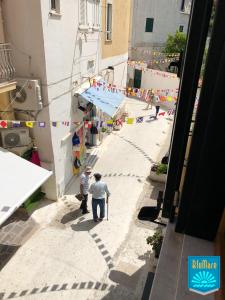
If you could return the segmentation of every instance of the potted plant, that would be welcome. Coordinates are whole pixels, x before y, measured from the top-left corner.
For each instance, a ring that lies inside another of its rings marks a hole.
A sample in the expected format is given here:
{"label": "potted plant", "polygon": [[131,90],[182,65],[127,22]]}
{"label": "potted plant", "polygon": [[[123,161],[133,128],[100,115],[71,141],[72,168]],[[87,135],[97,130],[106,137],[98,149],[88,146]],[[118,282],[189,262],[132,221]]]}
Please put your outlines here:
{"label": "potted plant", "polygon": [[150,179],[154,181],[163,182],[167,181],[166,180],[166,177],[168,166],[167,164],[157,163],[155,165],[154,163],[152,167],[151,168],[150,175]]}
{"label": "potted plant", "polygon": [[160,253],[161,248],[163,239],[162,232],[162,230],[161,229],[157,229],[155,233],[151,236],[150,236],[145,240],[148,242],[146,243],[151,245],[153,250],[155,253],[155,258],[158,258]]}

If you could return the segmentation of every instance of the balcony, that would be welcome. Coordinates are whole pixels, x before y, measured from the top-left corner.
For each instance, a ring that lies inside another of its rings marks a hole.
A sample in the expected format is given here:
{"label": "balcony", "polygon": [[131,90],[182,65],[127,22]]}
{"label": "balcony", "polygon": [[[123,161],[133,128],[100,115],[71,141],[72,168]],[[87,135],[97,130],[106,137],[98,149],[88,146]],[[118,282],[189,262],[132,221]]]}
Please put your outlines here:
{"label": "balcony", "polygon": [[0,84],[4,82],[7,82],[13,79],[15,75],[15,69],[12,62],[12,52],[11,45],[9,44],[1,43],[0,46]]}

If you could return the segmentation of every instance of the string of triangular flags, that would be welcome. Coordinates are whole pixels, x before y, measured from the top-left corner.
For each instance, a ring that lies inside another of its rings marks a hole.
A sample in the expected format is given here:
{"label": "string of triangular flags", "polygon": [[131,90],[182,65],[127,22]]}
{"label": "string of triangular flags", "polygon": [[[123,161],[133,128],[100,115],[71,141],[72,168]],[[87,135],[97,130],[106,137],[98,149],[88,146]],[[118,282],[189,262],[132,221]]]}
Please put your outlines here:
{"label": "string of triangular flags", "polygon": [[145,61],[141,60],[143,61],[128,61],[127,65],[128,64],[130,66],[142,66],[143,64],[147,65],[160,64],[169,63],[173,61],[174,61],[175,58],[178,59],[179,59],[179,56],[175,56],[177,57],[170,58],[162,58],[154,59]]}
{"label": "string of triangular flags", "polygon": [[[160,76],[166,78],[177,78],[177,75],[175,74],[170,73],[170,74],[167,72],[160,71],[147,68],[143,66],[139,66],[139,69],[143,71],[145,74],[145,72],[150,73],[152,74],[150,75],[155,75]],[[130,65],[128,66],[134,69],[138,67],[135,65]]]}
{"label": "string of triangular flags", "polygon": [[104,82],[98,82],[94,80],[90,85],[100,91],[100,87],[103,87],[103,91],[111,92],[114,93],[118,93],[118,92],[122,93],[127,96],[136,97],[145,101],[150,101],[151,97],[151,93],[155,93],[159,96],[159,100],[163,102],[167,101],[169,102],[176,101],[178,92],[178,88],[174,89],[151,89],[135,88],[131,87],[127,88],[120,88],[115,85],[107,84]]}
{"label": "string of triangular flags", "polygon": [[[111,119],[103,121],[87,121],[77,122],[71,121],[73,122],[67,121],[53,121],[49,122],[39,121],[29,121],[7,120],[0,120],[0,128],[6,129],[9,128],[17,128],[22,127],[35,128],[33,127],[37,126],[40,128],[44,128],[48,125],[51,125],[52,127],[67,126],[67,127],[71,125],[71,124],[80,125],[83,123],[85,128],[91,129],[93,125],[94,125],[99,128],[104,127],[113,127],[114,125],[118,126],[124,124],[122,123],[132,124],[137,123],[141,123],[143,122],[145,118],[154,118],[154,116],[152,115],[148,115],[146,116],[130,117],[126,117],[124,120],[121,118],[115,120]],[[176,111],[173,109],[171,109],[166,112],[162,112],[157,115],[159,116],[173,115]]]}
{"label": "string of triangular flags", "polygon": [[99,89],[97,88],[102,87],[103,87],[103,91],[106,91],[114,93],[121,92],[125,94],[126,94],[129,89],[134,89],[142,91],[146,90],[147,91],[151,90],[151,91],[159,93],[167,93],[167,95],[170,93],[178,93],[178,88],[172,88],[174,89],[169,88],[159,89],[158,88],[156,89],[151,88],[147,89],[130,87],[123,88],[116,86],[118,85],[112,84],[108,84],[104,82],[98,82],[94,80],[91,83],[91,87],[93,87],[97,89],[97,92]]}
{"label": "string of triangular flags", "polygon": [[134,47],[129,47],[130,50],[132,50],[140,52],[144,54],[152,55],[153,56],[160,56],[173,57],[178,56],[181,54],[179,53],[165,53],[161,51],[156,51],[145,49]]}

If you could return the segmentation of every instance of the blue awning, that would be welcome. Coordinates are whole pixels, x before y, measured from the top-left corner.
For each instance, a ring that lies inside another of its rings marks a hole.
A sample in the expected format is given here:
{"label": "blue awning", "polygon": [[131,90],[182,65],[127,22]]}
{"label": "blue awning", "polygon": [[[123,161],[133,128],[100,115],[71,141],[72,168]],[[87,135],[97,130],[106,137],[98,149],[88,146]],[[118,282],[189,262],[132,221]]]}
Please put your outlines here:
{"label": "blue awning", "polygon": [[111,117],[113,117],[117,111],[122,102],[124,98],[124,94],[123,94],[117,90],[118,91],[108,91],[107,86],[107,85],[104,81],[100,81],[101,85],[102,86],[92,87],[88,89],[80,95],[83,97],[89,102],[91,103],[100,109],[104,112]]}

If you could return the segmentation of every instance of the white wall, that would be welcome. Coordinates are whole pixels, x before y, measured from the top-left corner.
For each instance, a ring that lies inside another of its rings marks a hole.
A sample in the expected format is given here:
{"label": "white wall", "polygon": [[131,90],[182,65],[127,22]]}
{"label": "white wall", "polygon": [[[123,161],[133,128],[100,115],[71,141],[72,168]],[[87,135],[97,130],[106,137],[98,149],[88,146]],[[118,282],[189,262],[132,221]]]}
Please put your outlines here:
{"label": "white wall", "polygon": [[[147,71],[142,72],[142,77],[141,88],[148,89],[177,89],[179,86],[179,78],[176,77],[174,78],[163,77],[164,74],[169,76],[173,76],[173,74],[171,73],[163,72],[156,70],[147,69]],[[156,72],[157,72],[162,75],[157,75]]]}
{"label": "white wall", "polygon": [[[189,18],[189,14],[184,13],[180,11],[181,5],[181,0],[134,0],[133,8],[134,12],[132,26],[132,47],[143,47],[158,46],[166,42],[168,34],[174,34],[178,30],[180,25],[184,25],[184,32],[187,32]],[[146,18],[154,18],[153,33],[145,32]],[[189,0],[185,1],[189,3]]]}
{"label": "white wall", "polygon": [[[100,70],[105,70],[101,72],[103,76],[106,81],[109,80],[109,83],[112,79],[112,83],[118,86],[119,87],[126,87],[127,77],[127,67],[128,53],[125,54],[117,56],[115,56],[105,59],[101,59],[100,62]],[[114,67],[114,71],[112,75],[108,76],[107,75],[107,70],[106,70],[109,66],[113,66]]]}
{"label": "white wall", "polygon": [[[42,85],[42,95],[45,106],[48,102],[48,93],[45,85],[46,81],[45,56],[44,51],[41,14],[40,0],[22,0],[18,1],[12,0],[3,1],[3,7],[2,5],[5,30],[6,40],[12,44],[14,63],[16,70],[16,77],[36,78],[40,78]],[[45,162],[54,163],[53,150],[51,140],[51,131],[49,125],[43,130],[36,128],[35,130],[34,128],[35,140],[39,150],[40,159]],[[56,199],[54,175],[48,182],[47,197],[50,199]],[[49,116],[49,109],[47,108],[38,115],[38,120],[46,121],[48,124]]]}
{"label": "white wall", "polygon": [[[165,72],[161,72],[157,70],[152,70],[153,71],[152,73],[150,68],[146,70],[148,71],[142,72],[142,75],[141,88],[146,89],[161,90],[166,89],[170,89],[169,96],[174,96],[178,95],[172,90],[178,89],[180,81],[179,78],[175,77],[176,78],[163,77],[164,74],[169,76],[173,75],[173,74]],[[168,108],[169,109],[174,108],[174,106],[175,102],[169,102],[165,101],[164,103],[163,101],[163,106]],[[165,95],[162,91],[161,95]],[[158,76],[156,73],[157,71],[159,74]]]}
{"label": "white wall", "polygon": [[[28,77],[36,77],[41,79],[42,87],[42,91],[45,107],[38,116],[38,120],[45,121],[48,125],[45,130],[35,129],[34,131],[35,139],[39,148],[41,160],[51,165],[53,163],[55,170],[55,179],[53,176],[54,189],[58,192],[54,196],[49,191],[46,195],[55,200],[64,190],[73,175],[72,170],[73,165],[72,144],[72,136],[74,132],[74,124],[67,127],[61,124],[62,121],[74,121],[81,120],[76,111],[77,101],[74,94],[79,88],[82,83],[88,80],[87,77],[92,77],[109,66],[115,66],[114,73],[114,84],[125,86],[126,82],[127,54],[118,56],[103,60],[100,60],[101,51],[100,32],[93,32],[85,34],[78,30],[79,14],[79,0],[60,0],[60,15],[50,15],[50,1],[46,0],[6,0],[4,3],[4,12],[6,20],[8,32],[8,38],[13,44],[17,76]],[[49,126],[51,121],[59,121],[61,125],[57,128]],[[88,68],[88,61],[94,60],[94,66],[92,69]],[[46,190],[51,190],[48,183]]]}
{"label": "white wall", "polygon": [[[50,104],[49,108],[50,112],[50,119],[53,121],[77,121],[76,110],[73,109],[76,104],[76,99],[73,95],[78,87],[82,82],[87,81],[87,77],[91,77],[98,73],[99,63],[99,46],[100,48],[99,32],[90,33],[85,35],[78,30],[79,10],[78,0],[60,0],[61,11],[60,9],[61,17],[53,16],[49,16],[49,1],[41,0],[45,55],[46,60],[47,80],[49,85],[48,92]],[[55,159],[55,164],[56,180],[59,193],[63,193],[66,186],[69,182],[73,175],[72,170],[73,165],[72,144],[72,136],[74,132],[74,125],[67,127],[62,125],[57,128],[51,128],[54,155]],[[88,69],[88,60],[94,60],[94,67],[92,71]],[[68,137],[65,142],[61,140]],[[71,131],[72,135],[68,135]]]}

